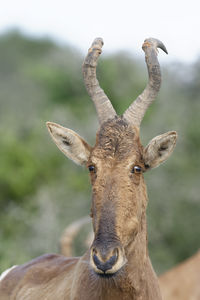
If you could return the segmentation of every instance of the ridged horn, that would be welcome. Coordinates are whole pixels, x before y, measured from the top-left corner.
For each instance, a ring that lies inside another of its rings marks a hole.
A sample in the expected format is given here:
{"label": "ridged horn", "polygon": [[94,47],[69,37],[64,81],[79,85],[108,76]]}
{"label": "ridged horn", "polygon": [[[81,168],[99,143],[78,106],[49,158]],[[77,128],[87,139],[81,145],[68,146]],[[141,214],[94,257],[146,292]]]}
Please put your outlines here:
{"label": "ridged horn", "polygon": [[153,102],[157,95],[159,91],[161,84],[161,75],[160,66],[157,57],[158,52],[157,48],[161,49],[167,54],[168,54],[167,50],[163,43],[159,39],[149,38],[144,41],[142,48],[145,53],[145,60],[148,68],[149,80],[147,85],[144,90],[137,98],[128,108],[123,115],[123,118],[127,120],[130,123],[135,125],[139,127],[146,111],[151,103]]}
{"label": "ridged horn", "polygon": [[113,118],[117,115],[110,101],[103,90],[102,90],[96,77],[96,70],[97,62],[98,58],[102,51],[103,42],[103,38],[96,38],[92,44],[84,61],[83,66],[83,76],[86,88],[89,94],[95,105],[99,121],[100,125],[101,124],[109,119]]}

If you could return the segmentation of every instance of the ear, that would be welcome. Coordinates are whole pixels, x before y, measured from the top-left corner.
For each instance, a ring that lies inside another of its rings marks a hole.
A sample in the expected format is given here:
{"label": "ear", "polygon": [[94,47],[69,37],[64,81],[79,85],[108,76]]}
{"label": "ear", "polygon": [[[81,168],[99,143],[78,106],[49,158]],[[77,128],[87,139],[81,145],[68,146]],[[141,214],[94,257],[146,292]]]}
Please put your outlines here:
{"label": "ear", "polygon": [[176,144],[177,137],[177,133],[175,131],[171,131],[164,134],[158,136],[151,140],[144,150],[144,158],[146,169],[153,168],[157,167],[169,157],[173,151]]}
{"label": "ear", "polygon": [[89,157],[91,150],[91,146],[88,145],[78,134],[73,131],[58,124],[51,122],[47,122],[46,124],[50,134],[53,140],[57,146],[68,158],[72,160],[76,163],[80,165],[85,165],[89,158]]}

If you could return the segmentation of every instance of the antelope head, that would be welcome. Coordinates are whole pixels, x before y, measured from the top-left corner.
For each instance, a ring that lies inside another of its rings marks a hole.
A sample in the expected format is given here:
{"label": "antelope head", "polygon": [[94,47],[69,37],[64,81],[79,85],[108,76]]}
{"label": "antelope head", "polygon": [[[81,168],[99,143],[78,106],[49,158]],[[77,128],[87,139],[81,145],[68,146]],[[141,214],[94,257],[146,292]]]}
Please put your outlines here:
{"label": "antelope head", "polygon": [[156,137],[145,147],[142,146],[139,134],[140,124],[148,107],[154,100],[160,88],[161,82],[161,75],[160,68],[157,57],[157,48],[160,48],[167,53],[165,46],[159,40],[151,38],[145,40],[143,46],[149,77],[148,83],[144,90],[125,112],[121,117],[117,115],[110,101],[100,87],[96,75],[96,71],[97,61],[102,49],[103,43],[101,38],[94,39],[94,41],[85,59],[83,66],[83,73],[85,85],[88,92],[95,105],[100,125],[99,129],[96,136],[96,143],[93,148],[82,138],[78,134],[71,130],[54,123],[48,121],[47,126],[51,136],[58,147],[65,155],[76,163],[87,167],[90,173],[92,188],[92,197],[91,214],[94,232],[94,240],[90,249],[90,266],[93,271],[99,275],[110,276],[116,274],[126,263],[129,258],[130,247],[133,251],[141,239],[146,241],[146,218],[147,195],[143,175],[144,172],[156,167],[167,159],[174,149],[177,137],[176,132],[172,131]]}

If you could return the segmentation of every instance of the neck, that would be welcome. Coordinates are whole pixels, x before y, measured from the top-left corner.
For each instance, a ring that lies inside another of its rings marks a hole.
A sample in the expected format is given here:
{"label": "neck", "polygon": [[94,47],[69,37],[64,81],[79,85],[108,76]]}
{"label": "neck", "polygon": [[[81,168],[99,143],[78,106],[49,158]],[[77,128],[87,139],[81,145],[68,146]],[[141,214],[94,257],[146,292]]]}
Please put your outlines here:
{"label": "neck", "polygon": [[134,297],[129,299],[161,300],[161,296],[157,277],[152,267],[148,252],[147,226],[146,221],[146,214],[144,214],[142,218],[141,227],[137,235],[133,241],[129,244],[126,250],[126,254],[128,262],[126,268],[127,279],[134,291]]}
{"label": "neck", "polygon": [[132,286],[133,286],[136,293],[140,293],[139,292],[141,288],[144,290],[144,283],[149,279],[147,278],[146,277],[146,269],[148,268],[149,260],[147,244],[147,236],[146,223],[146,219],[145,215],[142,219],[141,227],[137,235],[127,247],[125,251],[126,251],[126,255],[128,262],[126,268],[126,272],[130,281]]}

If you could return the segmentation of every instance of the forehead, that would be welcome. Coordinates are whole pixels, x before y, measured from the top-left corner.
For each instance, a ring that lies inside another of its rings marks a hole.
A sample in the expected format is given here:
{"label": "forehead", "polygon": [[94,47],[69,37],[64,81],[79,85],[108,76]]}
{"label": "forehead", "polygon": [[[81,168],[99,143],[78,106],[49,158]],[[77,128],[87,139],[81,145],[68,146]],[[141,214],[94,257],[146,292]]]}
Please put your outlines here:
{"label": "forehead", "polygon": [[135,155],[139,159],[141,159],[142,153],[142,146],[140,142],[139,135],[139,130],[135,127],[128,124],[127,122],[120,118],[116,118],[108,121],[102,125],[97,135],[96,144],[92,153],[92,155],[96,156],[100,158],[113,158],[121,160],[127,158],[131,155]]}

